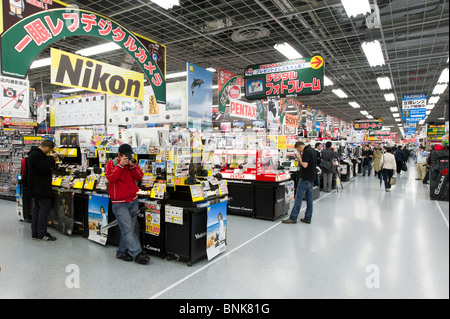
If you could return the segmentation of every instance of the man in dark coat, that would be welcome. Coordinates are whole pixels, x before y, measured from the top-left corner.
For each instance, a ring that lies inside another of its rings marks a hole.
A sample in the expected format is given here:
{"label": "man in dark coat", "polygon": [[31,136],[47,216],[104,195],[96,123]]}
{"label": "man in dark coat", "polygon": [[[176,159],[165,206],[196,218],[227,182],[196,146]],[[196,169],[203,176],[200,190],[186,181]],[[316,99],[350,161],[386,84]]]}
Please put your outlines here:
{"label": "man in dark coat", "polygon": [[[42,142],[40,146],[31,150],[28,154],[27,165],[27,184],[30,196],[32,199],[32,221],[31,225],[32,231],[32,240],[49,241],[53,241],[57,239],[47,232],[47,220],[51,209],[52,187],[52,169],[54,166],[58,155],[53,151],[54,147],[54,142],[47,140]],[[52,156],[46,156],[50,154]]]}

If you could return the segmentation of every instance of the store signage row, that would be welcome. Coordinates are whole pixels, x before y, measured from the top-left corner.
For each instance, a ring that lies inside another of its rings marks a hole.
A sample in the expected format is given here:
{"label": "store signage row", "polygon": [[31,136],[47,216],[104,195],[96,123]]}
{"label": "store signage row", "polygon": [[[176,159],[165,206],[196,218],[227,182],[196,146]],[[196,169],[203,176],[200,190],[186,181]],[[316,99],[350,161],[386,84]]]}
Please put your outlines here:
{"label": "store signage row", "polygon": [[389,130],[379,130],[375,131],[371,130],[370,132],[369,130],[369,136],[375,136],[382,137],[389,136],[391,135],[391,131]]}
{"label": "store signage row", "polygon": [[139,65],[152,86],[157,103],[166,104],[166,84],[164,74],[154,59],[154,54],[150,53],[148,48],[132,33],[114,21],[86,10],[70,9],[54,9],[50,11],[43,11],[24,18],[10,28],[1,36],[2,70],[2,74],[19,78],[25,78],[32,63],[42,50],[65,37],[78,36],[94,36],[115,43],[124,49]]}
{"label": "store signage row", "polygon": [[51,84],[77,88],[83,88],[91,91],[132,98],[142,100],[144,99],[144,74],[125,69],[77,55],[58,50],[51,48]]}
{"label": "store signage row", "polygon": [[403,119],[406,122],[413,123],[417,123],[426,118],[426,114],[427,94],[423,93],[418,94],[403,95],[402,101],[402,105],[403,113],[402,111]]}
{"label": "store signage row", "polygon": [[248,66],[245,70],[245,93],[246,99],[253,100],[276,96],[282,97],[291,96],[316,95],[322,93],[324,86],[324,59],[320,56],[293,60],[271,64],[255,65]]}
{"label": "store signage row", "polygon": [[383,127],[383,121],[381,118],[377,120],[355,120],[354,123],[354,129],[357,130],[381,130]]}

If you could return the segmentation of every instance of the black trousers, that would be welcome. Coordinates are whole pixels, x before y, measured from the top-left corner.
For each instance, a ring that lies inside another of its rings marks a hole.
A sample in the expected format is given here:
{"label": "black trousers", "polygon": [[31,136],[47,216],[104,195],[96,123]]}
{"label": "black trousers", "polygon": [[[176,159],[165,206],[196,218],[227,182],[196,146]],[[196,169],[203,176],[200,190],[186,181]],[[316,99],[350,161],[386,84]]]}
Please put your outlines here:
{"label": "black trousers", "polygon": [[397,166],[397,174],[401,173],[402,166],[404,162],[403,161],[401,162],[396,162]]}
{"label": "black trousers", "polygon": [[32,235],[33,238],[44,237],[47,233],[47,222],[48,218],[52,205],[52,201],[50,197],[46,198],[32,198],[32,219],[31,223]]}
{"label": "black trousers", "polygon": [[394,170],[392,169],[383,169],[384,180],[385,184],[385,189],[390,189],[391,187],[390,181],[394,173]]}

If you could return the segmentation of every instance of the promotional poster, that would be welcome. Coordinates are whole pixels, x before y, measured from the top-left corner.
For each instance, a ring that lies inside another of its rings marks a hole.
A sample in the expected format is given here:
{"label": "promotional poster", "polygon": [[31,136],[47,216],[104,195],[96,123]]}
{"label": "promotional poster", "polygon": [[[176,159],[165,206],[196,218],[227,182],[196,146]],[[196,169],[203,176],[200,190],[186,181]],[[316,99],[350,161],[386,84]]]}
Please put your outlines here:
{"label": "promotional poster", "polygon": [[104,245],[106,244],[108,232],[107,230],[102,230],[102,228],[108,224],[108,210],[109,200],[108,196],[96,195],[90,195],[89,198],[88,214],[89,232],[89,240],[91,240]]}
{"label": "promotional poster", "polygon": [[187,67],[188,71],[188,88],[187,86],[188,94],[188,127],[202,129],[212,128],[212,95],[213,73],[201,67],[188,63]]}
{"label": "promotional poster", "polygon": [[226,250],[227,218],[227,201],[222,203],[216,204],[208,207],[207,212],[207,257],[209,261],[221,253]]}

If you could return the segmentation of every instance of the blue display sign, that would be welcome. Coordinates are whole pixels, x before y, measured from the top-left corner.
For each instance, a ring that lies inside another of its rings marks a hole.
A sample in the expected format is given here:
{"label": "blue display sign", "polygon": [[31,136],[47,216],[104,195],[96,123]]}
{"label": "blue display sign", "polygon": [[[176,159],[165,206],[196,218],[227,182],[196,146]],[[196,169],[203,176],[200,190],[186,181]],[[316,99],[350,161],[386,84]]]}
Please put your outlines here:
{"label": "blue display sign", "polygon": [[403,109],[402,114],[404,122],[417,123],[426,118],[426,114],[427,94],[423,93],[418,94],[403,95],[402,104]]}

